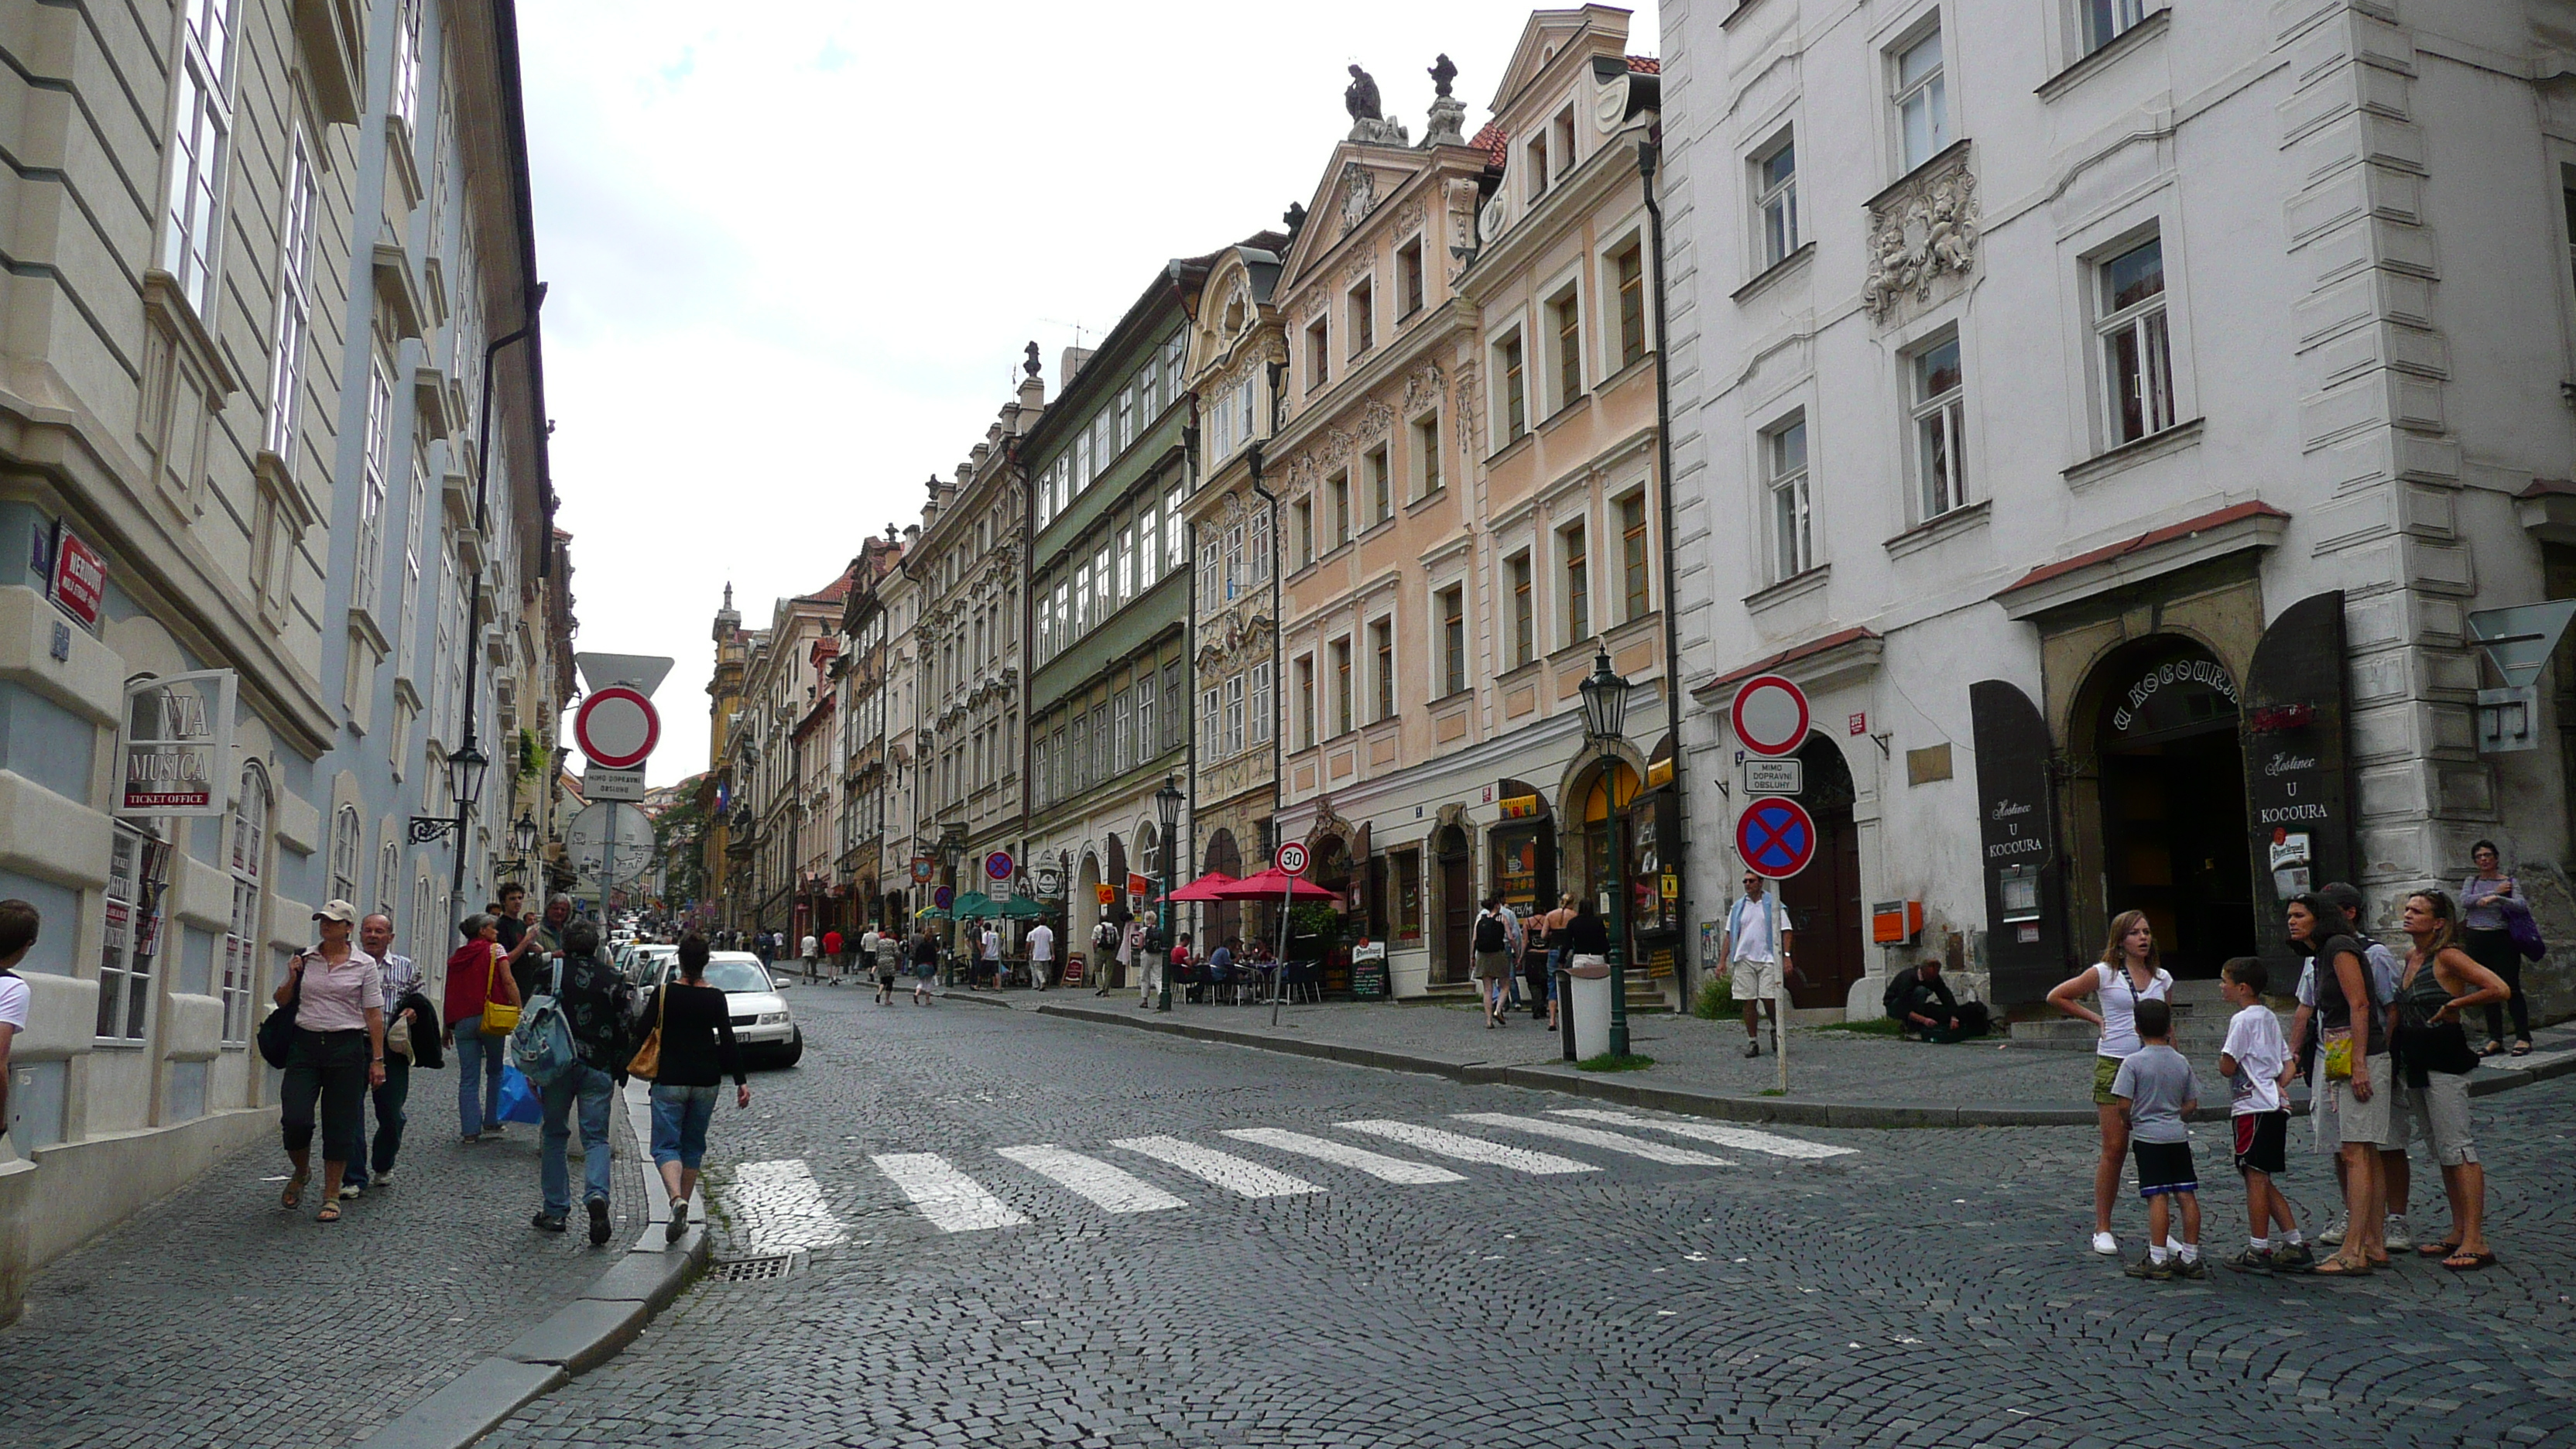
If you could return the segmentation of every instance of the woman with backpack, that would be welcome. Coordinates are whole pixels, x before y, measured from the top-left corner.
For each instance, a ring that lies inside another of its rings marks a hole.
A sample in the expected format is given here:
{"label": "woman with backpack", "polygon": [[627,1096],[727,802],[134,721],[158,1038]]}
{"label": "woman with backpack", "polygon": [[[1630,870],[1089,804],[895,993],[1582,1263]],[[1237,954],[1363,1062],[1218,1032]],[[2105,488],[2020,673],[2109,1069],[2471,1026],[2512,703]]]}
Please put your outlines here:
{"label": "woman with backpack", "polygon": [[[704,983],[704,970],[710,955],[706,940],[693,934],[680,941],[675,972],[646,1007],[646,1018],[656,1021],[660,1039],[651,1098],[651,1152],[671,1203],[665,1241],[674,1243],[685,1233],[689,1199],[697,1183],[722,1074],[733,1077],[738,1108],[748,1109],[750,1094],[732,1029],[725,992]],[[883,988],[890,995],[891,971],[880,966]],[[891,943],[880,961],[891,964]]]}
{"label": "woman with backpack", "polygon": [[1510,947],[1512,927],[1503,911],[1500,896],[1488,896],[1473,925],[1474,979],[1478,981],[1488,1029],[1509,1024],[1504,1012],[1508,989],[1513,974]]}

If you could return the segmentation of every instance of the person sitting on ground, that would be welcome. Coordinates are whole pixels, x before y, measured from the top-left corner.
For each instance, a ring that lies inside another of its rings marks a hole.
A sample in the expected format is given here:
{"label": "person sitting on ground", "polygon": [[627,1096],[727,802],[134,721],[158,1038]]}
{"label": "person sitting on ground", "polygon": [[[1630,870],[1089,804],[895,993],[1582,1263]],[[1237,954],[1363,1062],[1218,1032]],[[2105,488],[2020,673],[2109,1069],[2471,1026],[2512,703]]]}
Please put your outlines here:
{"label": "person sitting on ground", "polygon": [[1988,1025],[1982,1005],[1976,1002],[1963,1009],[1942,976],[1942,961],[1937,957],[1928,957],[1917,965],[1893,974],[1882,999],[1887,1016],[1900,1024],[1902,1035],[1934,1043],[1949,1043],[1984,1035]]}

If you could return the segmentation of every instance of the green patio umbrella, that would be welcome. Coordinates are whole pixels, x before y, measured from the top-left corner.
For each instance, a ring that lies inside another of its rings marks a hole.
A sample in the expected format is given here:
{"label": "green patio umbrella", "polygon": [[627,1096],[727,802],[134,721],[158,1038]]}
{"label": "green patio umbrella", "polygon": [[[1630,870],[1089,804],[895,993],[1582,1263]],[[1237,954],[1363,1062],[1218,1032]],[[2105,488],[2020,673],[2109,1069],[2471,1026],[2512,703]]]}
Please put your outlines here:
{"label": "green patio umbrella", "polygon": [[952,908],[954,918],[961,920],[975,918],[994,914],[995,906],[989,897],[978,891],[969,891],[956,896]]}
{"label": "green patio umbrella", "polygon": [[1008,899],[998,902],[995,909],[1000,916],[1012,919],[1039,919],[1051,913],[1046,908],[1030,897],[1016,895]]}

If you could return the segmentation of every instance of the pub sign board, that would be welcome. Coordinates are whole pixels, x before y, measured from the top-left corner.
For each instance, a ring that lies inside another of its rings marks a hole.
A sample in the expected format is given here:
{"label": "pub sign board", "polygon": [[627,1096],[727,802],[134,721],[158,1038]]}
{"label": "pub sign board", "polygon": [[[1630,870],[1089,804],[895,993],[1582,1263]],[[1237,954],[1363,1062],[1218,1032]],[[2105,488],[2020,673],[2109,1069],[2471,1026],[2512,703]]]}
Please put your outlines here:
{"label": "pub sign board", "polygon": [[1969,690],[1976,759],[1978,820],[1988,929],[1987,954],[1995,999],[2008,1005],[2038,1000],[2064,976],[2067,960],[2065,912],[2049,770],[2051,742],[2044,716],[2023,690],[2002,679],[1973,682]]}
{"label": "pub sign board", "polygon": [[2262,956],[2277,965],[2292,959],[2281,912],[2288,897],[2352,878],[2354,857],[2347,727],[2344,595],[2335,590],[2299,600],[2274,620],[2256,647],[2243,692],[2243,739],[2256,938]]}
{"label": "pub sign board", "polygon": [[213,670],[136,680],[126,686],[118,746],[120,793],[113,814],[122,817],[216,818],[226,814],[238,676],[234,670]]}

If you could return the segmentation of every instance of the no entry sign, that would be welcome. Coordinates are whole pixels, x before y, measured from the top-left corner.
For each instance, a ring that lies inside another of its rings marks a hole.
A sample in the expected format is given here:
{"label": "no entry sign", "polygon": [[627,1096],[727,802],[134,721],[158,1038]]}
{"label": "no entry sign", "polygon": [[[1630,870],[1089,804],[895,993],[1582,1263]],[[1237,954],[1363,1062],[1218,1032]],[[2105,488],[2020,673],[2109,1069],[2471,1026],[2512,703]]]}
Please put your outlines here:
{"label": "no entry sign", "polygon": [[1795,801],[1778,797],[1766,797],[1751,801],[1739,818],[1736,834],[1739,853],[1752,873],[1772,879],[1785,879],[1800,873],[1813,860],[1817,835],[1810,815]]}
{"label": "no entry sign", "polygon": [[610,769],[629,769],[642,764],[657,745],[660,726],[657,712],[645,694],[627,686],[616,685],[594,691],[584,701],[576,714],[574,732],[577,744],[592,763]]}
{"label": "no entry sign", "polygon": [[1308,849],[1301,843],[1293,840],[1284,842],[1279,846],[1274,858],[1274,866],[1285,874],[1291,876],[1302,876],[1309,863]]}
{"label": "no entry sign", "polygon": [[1809,731],[1810,715],[1808,700],[1797,684],[1779,675],[1757,675],[1740,684],[1730,710],[1732,726],[1742,747],[1753,754],[1768,757],[1789,755],[1799,749]]}

